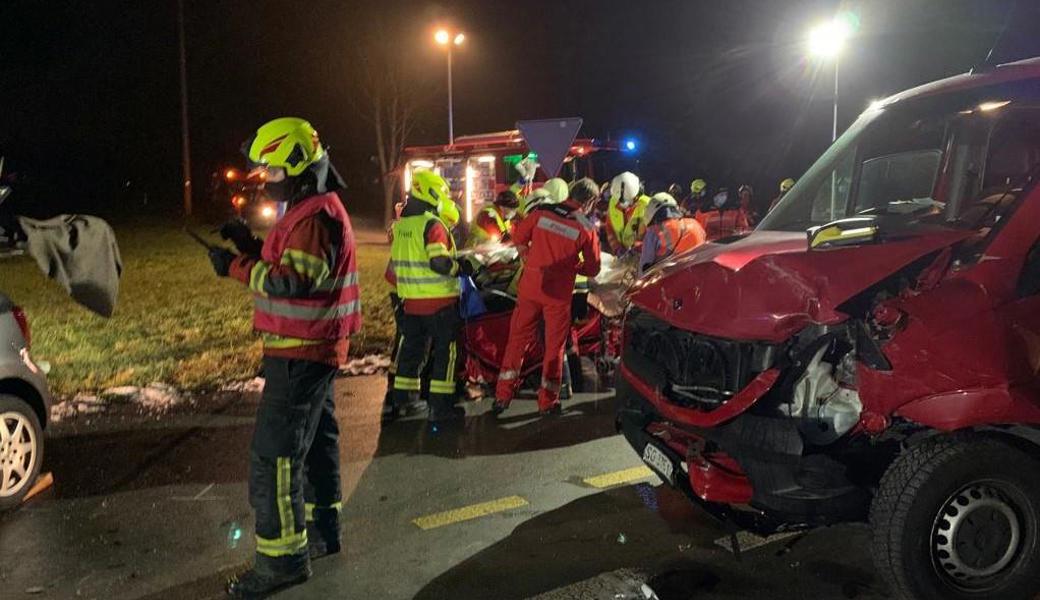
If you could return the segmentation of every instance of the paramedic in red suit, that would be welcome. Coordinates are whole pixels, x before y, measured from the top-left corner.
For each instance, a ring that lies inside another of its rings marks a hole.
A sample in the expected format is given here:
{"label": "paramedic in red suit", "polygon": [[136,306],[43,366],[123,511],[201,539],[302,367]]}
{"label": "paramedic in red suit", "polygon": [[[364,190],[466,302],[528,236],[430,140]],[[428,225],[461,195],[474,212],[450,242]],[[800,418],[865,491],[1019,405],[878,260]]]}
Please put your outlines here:
{"label": "paramedic in red suit", "polygon": [[524,269],[519,283],[517,304],[512,317],[508,340],[496,387],[495,414],[499,414],[507,408],[518,387],[524,354],[535,339],[541,322],[545,324],[545,348],[541,384],[538,394],[538,405],[541,415],[561,412],[559,399],[565,343],[571,327],[571,304],[575,281],[578,274],[594,277],[600,270],[600,248],[596,231],[577,203],[569,200],[566,182],[556,177],[544,185],[549,194],[549,201],[533,208],[513,230],[513,240],[524,259]]}

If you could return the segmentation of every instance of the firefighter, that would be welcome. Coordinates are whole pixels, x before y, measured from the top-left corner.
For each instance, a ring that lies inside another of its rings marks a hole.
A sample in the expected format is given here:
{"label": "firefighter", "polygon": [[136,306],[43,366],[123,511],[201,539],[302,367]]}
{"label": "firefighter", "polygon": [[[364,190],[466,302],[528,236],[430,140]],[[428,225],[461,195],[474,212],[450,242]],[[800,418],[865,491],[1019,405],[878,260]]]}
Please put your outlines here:
{"label": "firefighter", "polygon": [[401,408],[415,404],[423,385],[421,376],[429,347],[430,360],[428,421],[432,425],[457,421],[464,416],[464,410],[455,406],[456,394],[455,374],[458,351],[456,340],[461,324],[458,307],[460,288],[458,274],[470,274],[469,262],[457,260],[455,243],[444,217],[454,212],[457,222],[457,208],[451,198],[449,186],[443,178],[430,171],[417,171],[413,176],[411,189],[400,220],[394,225],[391,249],[391,263],[398,294],[403,302],[400,328],[401,340],[398,348],[392,400],[395,407]]}
{"label": "firefighter", "polygon": [[779,183],[779,194],[771,201],[769,209],[771,211],[795,184],[795,180],[791,178],[786,178]]}
{"label": "firefighter", "polygon": [[255,255],[259,240],[236,241],[240,254],[216,248],[209,252],[216,274],[235,278],[248,286],[255,298],[254,327],[262,336],[264,347],[263,370],[266,381],[257,416],[250,457],[249,496],[256,518],[256,554],[254,567],[227,582],[228,595],[239,598],[261,598],[277,589],[305,582],[311,574],[310,559],[340,551],[339,509],[341,505],[338,437],[333,384],[339,365],[347,359],[348,337],[360,329],[361,317],[354,238],[349,218],[335,190],[344,187],[310,123],[298,118],[278,118],[262,126],[244,149],[257,172],[264,172],[266,193],[289,208],[271,231]]}
{"label": "firefighter", "polygon": [[745,219],[749,228],[753,228],[758,222],[758,215],[754,208],[753,204],[754,192],[752,186],[748,184],[743,184],[738,189],[738,207],[740,211],[743,211]]}
{"label": "firefighter", "polygon": [[519,198],[514,190],[510,189],[502,191],[498,194],[493,204],[485,207],[477,214],[474,225],[470,230],[467,245],[474,246],[493,241],[508,241],[512,225],[512,220],[519,205]]}
{"label": "firefighter", "polygon": [[687,198],[682,207],[687,215],[694,215],[697,211],[701,209],[707,196],[707,182],[703,179],[698,178],[693,180],[690,185],[690,194]]}
{"label": "firefighter", "polygon": [[571,328],[571,303],[577,274],[593,277],[600,271],[600,251],[596,232],[578,204],[568,199],[567,184],[561,179],[555,178],[545,183],[547,198],[539,204],[528,208],[527,216],[514,228],[513,241],[524,255],[524,270],[519,285],[516,307],[512,316],[509,335],[497,383],[493,411],[497,415],[508,407],[518,385],[524,354],[536,337],[540,321],[545,325],[544,356],[541,385],[538,394],[538,408],[542,415],[562,412],[559,401],[565,344]]}
{"label": "firefighter", "polygon": [[[411,397],[402,405],[397,405],[393,402],[394,384],[402,341],[401,326],[404,313],[404,305],[397,291],[397,283],[392,261],[389,261],[385,273],[385,278],[391,288],[389,299],[394,316],[395,333],[390,352],[390,365],[387,371],[387,388],[384,398],[382,413],[382,422],[388,423],[402,416],[409,416],[425,413],[428,409],[428,404],[425,399],[429,397],[429,372],[432,365],[428,360],[423,371],[423,384],[418,397]],[[450,231],[461,221],[458,206],[452,201],[441,203],[438,207],[438,215]],[[392,244],[393,225],[391,226],[389,236]],[[399,209],[397,216],[401,216]]]}
{"label": "firefighter", "polygon": [[702,226],[706,233],[708,242],[714,240],[746,232],[750,229],[747,214],[738,204],[734,204],[730,199],[728,188],[722,186],[707,204],[695,213],[695,218]]}
{"label": "firefighter", "polygon": [[618,175],[612,180],[610,188],[610,198],[608,206],[608,218],[607,235],[612,252],[618,256],[633,249],[639,242],[638,235],[647,205],[650,199],[642,190],[642,185],[638,177],[630,172],[625,172]]}
{"label": "firefighter", "polygon": [[666,193],[658,193],[652,197],[646,211],[647,225],[644,236],[640,261],[640,274],[654,264],[671,255],[683,253],[704,243],[706,238],[705,230],[694,218],[684,216],[673,196]]}

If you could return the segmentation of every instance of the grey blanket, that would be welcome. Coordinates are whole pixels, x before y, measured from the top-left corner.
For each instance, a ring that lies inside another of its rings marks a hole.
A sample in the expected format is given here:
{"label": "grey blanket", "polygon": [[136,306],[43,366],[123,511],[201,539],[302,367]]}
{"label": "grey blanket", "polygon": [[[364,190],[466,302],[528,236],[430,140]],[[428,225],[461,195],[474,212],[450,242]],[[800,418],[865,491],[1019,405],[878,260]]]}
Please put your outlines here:
{"label": "grey blanket", "polygon": [[60,284],[76,302],[104,317],[112,317],[118,296],[122,262],[114,232],[107,222],[97,217],[80,215],[62,215],[46,220],[36,220],[19,216],[19,221],[27,237],[26,251],[36,262],[43,273]]}

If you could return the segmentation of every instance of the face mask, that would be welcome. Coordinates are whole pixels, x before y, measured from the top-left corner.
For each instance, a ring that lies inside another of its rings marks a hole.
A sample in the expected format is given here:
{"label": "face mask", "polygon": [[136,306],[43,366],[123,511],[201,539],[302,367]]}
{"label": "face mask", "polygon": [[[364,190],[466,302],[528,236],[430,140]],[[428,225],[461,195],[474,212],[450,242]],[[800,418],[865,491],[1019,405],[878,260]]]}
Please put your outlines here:
{"label": "face mask", "polygon": [[725,193],[718,193],[713,199],[713,203],[716,208],[720,208],[726,204],[729,196]]}

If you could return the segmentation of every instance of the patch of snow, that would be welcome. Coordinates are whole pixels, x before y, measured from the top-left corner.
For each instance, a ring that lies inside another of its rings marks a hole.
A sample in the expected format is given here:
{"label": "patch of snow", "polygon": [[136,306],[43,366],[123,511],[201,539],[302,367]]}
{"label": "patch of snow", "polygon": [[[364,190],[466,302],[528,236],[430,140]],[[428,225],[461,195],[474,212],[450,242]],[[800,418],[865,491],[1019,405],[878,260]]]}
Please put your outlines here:
{"label": "patch of snow", "polygon": [[263,377],[256,377],[252,379],[227,383],[220,388],[220,391],[232,392],[255,393],[260,393],[264,389],[265,381]]}
{"label": "patch of snow", "polygon": [[372,375],[380,372],[384,372],[391,366],[391,361],[388,356],[376,354],[370,354],[363,357],[351,360],[346,364],[340,366],[340,373],[347,376]]}

